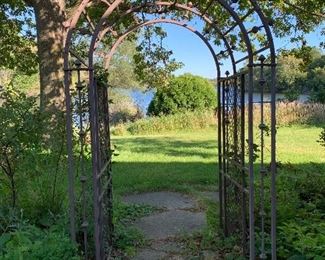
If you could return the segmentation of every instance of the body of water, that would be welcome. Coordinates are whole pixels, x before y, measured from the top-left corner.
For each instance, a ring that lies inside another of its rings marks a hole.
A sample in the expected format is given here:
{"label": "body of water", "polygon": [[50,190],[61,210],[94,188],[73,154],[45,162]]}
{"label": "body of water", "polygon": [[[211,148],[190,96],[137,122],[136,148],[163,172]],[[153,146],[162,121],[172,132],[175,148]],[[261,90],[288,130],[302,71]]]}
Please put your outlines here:
{"label": "body of water", "polygon": [[[123,90],[124,93],[130,96],[135,103],[139,106],[144,113],[146,113],[149,105],[153,98],[155,93],[155,90],[151,90],[143,91],[136,89],[131,89],[129,90]],[[308,95],[300,95],[298,99],[298,102],[303,102],[301,103],[308,101],[309,97]],[[256,104],[260,102],[260,93],[254,93],[253,96],[253,100]],[[265,101],[269,101],[271,100],[271,96],[269,93],[265,93],[267,94],[264,94],[264,99]],[[285,98],[284,94],[277,94],[277,99],[280,100]],[[246,92],[245,96],[245,100],[247,104],[248,102],[248,95]]]}

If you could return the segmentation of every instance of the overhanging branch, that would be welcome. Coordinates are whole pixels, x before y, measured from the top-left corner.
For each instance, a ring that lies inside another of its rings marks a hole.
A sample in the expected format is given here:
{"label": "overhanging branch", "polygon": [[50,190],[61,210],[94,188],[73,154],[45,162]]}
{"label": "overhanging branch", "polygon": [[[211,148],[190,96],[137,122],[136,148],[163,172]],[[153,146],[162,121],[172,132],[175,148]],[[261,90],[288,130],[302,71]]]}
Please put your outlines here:
{"label": "overhanging branch", "polygon": [[325,18],[325,14],[312,12],[309,10],[304,9],[304,8],[293,4],[288,1],[285,0],[284,3],[289,6],[300,11],[310,14],[317,17],[325,19],[323,18]]}

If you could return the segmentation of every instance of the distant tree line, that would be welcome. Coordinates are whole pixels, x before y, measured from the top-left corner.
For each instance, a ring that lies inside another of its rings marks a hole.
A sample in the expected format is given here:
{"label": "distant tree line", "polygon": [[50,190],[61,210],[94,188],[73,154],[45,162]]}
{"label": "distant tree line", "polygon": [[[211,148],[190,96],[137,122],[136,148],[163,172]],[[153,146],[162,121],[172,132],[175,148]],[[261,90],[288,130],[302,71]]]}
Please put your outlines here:
{"label": "distant tree line", "polygon": [[[300,94],[306,94],[310,95],[310,101],[316,102],[325,103],[325,56],[320,49],[308,47],[303,47],[298,49],[284,50],[280,51],[278,55],[277,66],[277,92],[284,94],[287,100],[292,101],[297,100]],[[260,92],[260,85],[258,84],[260,75],[259,72],[259,68],[255,68],[254,79],[254,91]],[[265,69],[265,77],[268,82],[268,84],[264,87],[266,92],[270,91],[270,70],[267,66]]]}

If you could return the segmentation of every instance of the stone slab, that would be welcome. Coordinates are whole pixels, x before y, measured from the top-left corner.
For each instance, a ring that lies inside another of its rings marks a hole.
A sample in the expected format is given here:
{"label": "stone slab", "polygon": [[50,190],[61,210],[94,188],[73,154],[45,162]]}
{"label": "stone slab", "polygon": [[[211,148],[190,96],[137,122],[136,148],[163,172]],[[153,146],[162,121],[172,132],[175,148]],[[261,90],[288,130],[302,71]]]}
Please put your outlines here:
{"label": "stone slab", "polygon": [[197,204],[194,200],[187,196],[179,193],[173,192],[151,192],[149,193],[145,193],[128,195],[123,198],[124,203],[135,204],[139,204],[148,205],[159,208],[164,208],[168,210],[179,209],[188,209],[195,208]]}
{"label": "stone slab", "polygon": [[204,212],[193,212],[181,210],[174,210],[170,211],[159,213],[149,216],[144,217],[138,220],[134,223],[136,227],[142,231],[145,237],[150,240],[155,240],[166,239],[170,237],[174,237],[181,234],[189,234],[200,230],[204,228],[206,224],[206,220]]}
{"label": "stone slab", "polygon": [[156,241],[153,241],[151,245],[151,248],[158,251],[162,251],[167,253],[170,254],[182,254],[185,248],[183,244],[179,242],[175,241],[162,240],[158,241],[160,240]]}
{"label": "stone slab", "polygon": [[133,259],[136,260],[158,260],[163,259],[168,255],[165,252],[153,250],[151,249],[140,249],[138,253]]}

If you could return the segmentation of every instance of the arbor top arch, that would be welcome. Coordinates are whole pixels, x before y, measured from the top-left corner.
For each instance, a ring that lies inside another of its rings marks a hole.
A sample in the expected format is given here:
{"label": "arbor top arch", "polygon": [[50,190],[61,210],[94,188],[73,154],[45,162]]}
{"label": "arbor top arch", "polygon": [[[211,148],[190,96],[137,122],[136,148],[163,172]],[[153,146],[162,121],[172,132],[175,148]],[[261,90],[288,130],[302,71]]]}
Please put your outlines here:
{"label": "arbor top arch", "polygon": [[185,23],[170,19],[154,19],[152,20],[137,24],[137,25],[130,28],[126,31],[115,41],[110,50],[105,57],[105,63],[104,68],[107,69],[109,68],[110,62],[114,54],[121,43],[131,34],[141,28],[145,26],[152,26],[156,24],[171,24],[184,28],[189,31],[198,36],[203,42],[209,50],[214,60],[216,67],[217,73],[217,77],[220,77],[220,65],[218,61],[216,53],[215,53],[213,48],[207,39],[199,32],[194,28],[190,26],[189,26]]}
{"label": "arbor top arch", "polygon": [[[87,38],[90,39],[88,59],[90,68],[93,66],[93,55],[96,49],[102,40],[110,42],[119,37],[122,33],[123,28],[129,28],[155,18],[170,18],[182,22],[186,21],[190,25],[191,21],[199,19],[205,24],[200,33],[208,40],[217,43],[216,50],[218,60],[228,59],[232,65],[234,74],[238,69],[240,64],[248,64],[252,67],[259,54],[263,54],[269,57],[271,65],[275,63],[275,50],[270,25],[272,25],[272,19],[264,15],[256,0],[245,1],[245,9],[243,1],[210,0],[205,3],[198,1],[135,1],[113,0],[115,1],[101,0],[83,0],[70,18],[65,24],[68,30],[65,48],[65,56],[73,51],[75,39]],[[256,25],[253,26],[249,19],[254,19]],[[64,65],[68,69],[68,63]]]}

